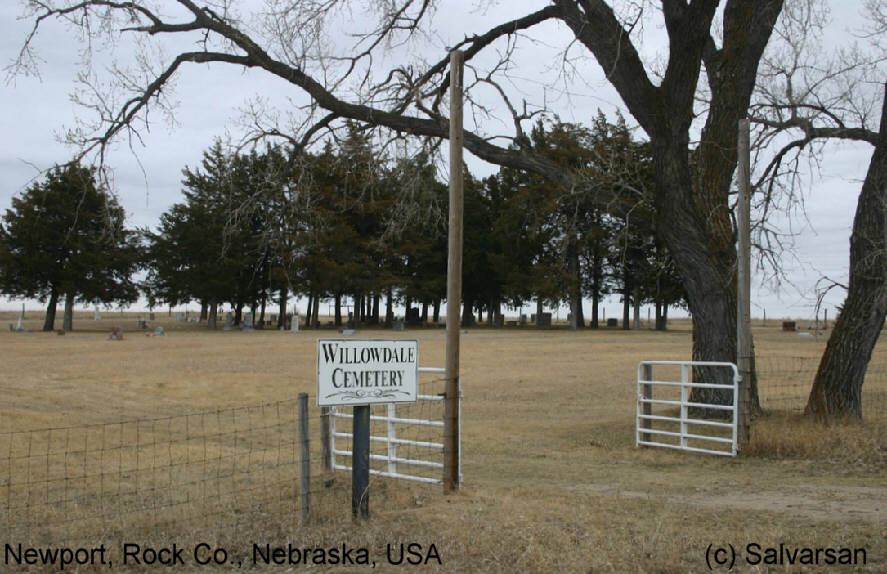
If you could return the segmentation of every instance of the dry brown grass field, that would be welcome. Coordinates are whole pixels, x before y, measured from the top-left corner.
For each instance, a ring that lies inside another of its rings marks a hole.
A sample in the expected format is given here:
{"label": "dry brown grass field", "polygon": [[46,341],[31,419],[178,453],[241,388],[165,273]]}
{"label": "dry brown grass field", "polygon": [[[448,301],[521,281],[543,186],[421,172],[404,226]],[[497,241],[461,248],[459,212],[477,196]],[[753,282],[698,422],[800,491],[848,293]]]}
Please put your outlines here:
{"label": "dry brown grass field", "polygon": [[[865,421],[820,427],[800,413],[810,380],[790,381],[762,375],[761,394],[766,414],[754,421],[751,445],[734,459],[635,446],[636,373],[639,360],[689,360],[691,343],[688,323],[675,321],[668,332],[604,330],[471,329],[462,336],[463,440],[463,487],[448,496],[437,486],[372,477],[369,522],[351,522],[349,473],[314,474],[312,517],[303,524],[299,516],[298,479],[292,485],[281,457],[296,441],[262,421],[286,419],[298,392],[315,393],[316,339],[339,336],[335,331],[210,331],[157,314],[167,336],[151,338],[135,328],[135,315],[108,314],[98,323],[88,314],[75,316],[74,331],[64,336],[38,332],[42,319],[33,312],[24,323],[31,333],[6,332],[16,313],[0,315],[0,544],[87,547],[105,543],[118,561],[113,570],[154,571],[158,566],[120,568],[121,542],[192,547],[202,541],[227,547],[243,569],[264,572],[311,571],[358,572],[369,567],[332,565],[309,567],[252,564],[252,545],[367,548],[379,571],[452,572],[705,572],[713,549],[732,546],[738,552],[735,572],[887,572],[887,349],[882,339],[871,362],[880,373],[867,380]],[[803,337],[757,321],[754,339],[762,371],[798,361],[816,362],[826,337]],[[865,565],[753,564],[755,543],[762,548],[865,549]],[[419,329],[403,332],[359,330],[357,336],[418,338],[421,366],[444,366],[444,330]],[[387,544],[413,543],[434,547],[441,558],[419,566],[388,564]],[[238,465],[254,466],[270,495],[251,483],[238,487]],[[231,571],[231,565],[198,567],[186,554],[187,561],[170,572]],[[130,431],[140,435],[132,452],[116,447]],[[123,341],[107,340],[111,325],[124,326]],[[69,565],[64,572],[104,571],[108,569]],[[312,423],[312,457],[319,453],[316,424]],[[236,431],[233,443],[219,439],[233,427]],[[123,519],[126,509],[153,507]],[[21,569],[0,562],[1,572]],[[231,459],[231,479],[222,468]],[[312,400],[311,417],[320,418]],[[144,421],[128,428],[123,421]]]}

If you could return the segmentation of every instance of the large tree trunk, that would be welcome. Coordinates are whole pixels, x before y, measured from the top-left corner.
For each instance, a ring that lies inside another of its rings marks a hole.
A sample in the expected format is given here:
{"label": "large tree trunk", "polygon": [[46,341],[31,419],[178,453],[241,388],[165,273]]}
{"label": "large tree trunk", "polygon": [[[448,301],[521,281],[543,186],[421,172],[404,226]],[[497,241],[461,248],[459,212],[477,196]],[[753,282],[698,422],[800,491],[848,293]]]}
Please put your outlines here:
{"label": "large tree trunk", "polygon": [[283,286],[280,290],[279,299],[278,319],[277,326],[280,329],[286,329],[286,320],[288,300],[288,288]]}
{"label": "large tree trunk", "polygon": [[594,329],[599,329],[599,309],[601,294],[602,274],[603,276],[602,264],[602,260],[597,251],[597,246],[595,246],[592,256],[591,271],[591,276],[592,282],[591,287],[592,313],[590,326]]}
{"label": "large tree trunk", "polygon": [[65,294],[65,307],[63,321],[63,331],[69,332],[73,330],[73,320],[74,300],[75,296],[73,292],[70,291]]}
{"label": "large tree trunk", "polygon": [[627,267],[624,271],[623,292],[623,307],[622,330],[630,330],[630,315],[631,299],[630,294],[632,289],[629,269],[628,271]]}
{"label": "large tree trunk", "polygon": [[214,331],[217,327],[218,307],[218,303],[214,300],[210,300],[207,305],[208,309],[207,316],[207,328]]}
{"label": "large tree trunk", "polygon": [[462,323],[462,327],[469,327],[475,325],[475,318],[473,314],[473,301],[469,298],[466,297],[463,302]]}
{"label": "large tree trunk", "polygon": [[847,295],[824,352],[809,396],[806,411],[821,421],[837,417],[862,417],[862,387],[870,358],[887,316],[887,90],[885,90],[879,137],[859,198],[851,237],[849,282]]}
{"label": "large tree trunk", "polygon": [[334,300],[334,324],[337,328],[342,325],[341,300],[341,294],[336,292]]}
{"label": "large tree trunk", "polygon": [[582,289],[581,270],[579,258],[579,254],[575,239],[571,238],[567,249],[568,263],[568,269],[571,279],[575,283],[571,285],[570,298],[570,307],[571,317],[569,325],[570,329],[581,329],[585,327],[584,316],[582,308]]}
{"label": "large tree trunk", "polygon": [[47,306],[44,324],[42,330],[45,331],[54,331],[54,324],[59,296],[58,292],[54,286],[51,290],[50,295],[49,302]]}
{"label": "large tree trunk", "polygon": [[[660,226],[659,232],[672,254],[683,279],[694,324],[692,360],[736,362],[736,342],[737,308],[735,266],[736,256],[728,207],[712,197],[711,190],[703,181],[693,186],[687,152],[680,153],[681,145],[672,149],[658,149],[656,155],[657,187],[668,191],[658,193],[656,207],[661,219],[672,224]],[[697,389],[690,395],[693,402],[720,404],[732,403],[732,391],[725,389]],[[730,383],[729,370],[720,368],[695,368],[694,380],[698,382]]]}
{"label": "large tree trunk", "polygon": [[313,302],[312,315],[312,324],[313,328],[317,329],[320,325],[319,318],[319,308],[320,296],[317,294],[315,294]]}

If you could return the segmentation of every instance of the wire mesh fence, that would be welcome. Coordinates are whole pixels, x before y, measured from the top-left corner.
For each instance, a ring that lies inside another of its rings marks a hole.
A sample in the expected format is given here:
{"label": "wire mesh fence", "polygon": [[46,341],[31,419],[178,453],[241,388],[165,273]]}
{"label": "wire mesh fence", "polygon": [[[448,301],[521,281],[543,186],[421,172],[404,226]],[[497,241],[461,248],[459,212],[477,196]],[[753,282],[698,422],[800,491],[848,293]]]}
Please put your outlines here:
{"label": "wire mesh fence", "polygon": [[[164,541],[187,534],[197,540],[244,540],[258,532],[265,538],[320,522],[350,519],[350,494],[346,478],[337,482],[322,460],[321,412],[312,396],[308,401],[309,442],[311,511],[308,522],[302,519],[301,465],[298,399],[170,417],[0,433],[0,539],[10,544],[72,546],[103,541],[120,543],[136,535],[140,542]],[[400,408],[403,418],[442,420],[443,402],[425,401]],[[442,443],[443,429],[435,426],[399,424],[401,436]],[[437,394],[443,391],[443,381],[437,379],[420,382],[419,394]],[[412,452],[419,447],[398,445],[400,458],[427,458],[427,452]],[[384,500],[388,492],[379,476],[372,485],[375,501]]]}
{"label": "wire mesh fence", "polygon": [[[819,364],[820,355],[802,356],[776,356],[758,353],[755,358],[760,402],[764,411],[777,411],[803,414]],[[880,360],[873,360],[869,364],[862,390],[862,410],[864,419],[879,419],[887,417],[887,362]]]}

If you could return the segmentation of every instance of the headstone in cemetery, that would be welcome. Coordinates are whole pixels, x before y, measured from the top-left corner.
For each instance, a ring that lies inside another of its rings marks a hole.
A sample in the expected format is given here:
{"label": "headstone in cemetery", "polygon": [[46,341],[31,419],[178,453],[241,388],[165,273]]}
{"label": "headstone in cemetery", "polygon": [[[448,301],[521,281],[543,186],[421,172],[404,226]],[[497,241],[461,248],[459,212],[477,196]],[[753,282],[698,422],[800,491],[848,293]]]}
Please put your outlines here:
{"label": "headstone in cemetery", "polygon": [[185,320],[185,314],[180,312],[178,313],[177,314],[177,322],[184,322]]}
{"label": "headstone in cemetery", "polygon": [[606,323],[607,327],[618,327],[618,319],[616,318],[610,318],[606,320]]}
{"label": "headstone in cemetery", "polygon": [[498,314],[500,315],[496,315],[495,324],[496,327],[500,328],[504,327],[504,315]]}
{"label": "headstone in cemetery", "polygon": [[97,321],[101,320],[101,316],[99,310],[100,309],[96,306],[94,310],[94,320]]}
{"label": "headstone in cemetery", "polygon": [[123,340],[123,328],[119,326],[112,327],[108,340]]}
{"label": "headstone in cemetery", "polygon": [[417,326],[421,324],[420,313],[420,309],[417,307],[413,307],[406,310],[405,323],[411,326]]}
{"label": "headstone in cemetery", "polygon": [[232,330],[233,326],[233,316],[231,312],[227,312],[226,315],[225,323],[223,327],[223,330],[228,331]]}
{"label": "headstone in cemetery", "polygon": [[146,329],[148,328],[147,321],[143,318],[141,317],[137,319],[137,328],[140,329]]}
{"label": "headstone in cemetery", "polygon": [[157,326],[154,330],[154,336],[165,336],[165,332],[162,326]]}
{"label": "headstone in cemetery", "polygon": [[150,312],[149,316],[149,320],[151,321],[155,321],[156,319],[155,313],[154,312]]}
{"label": "headstone in cemetery", "polygon": [[782,324],[782,330],[785,331],[795,331],[796,329],[796,322],[794,321],[783,321]]}
{"label": "headstone in cemetery", "polygon": [[243,316],[241,328],[244,329],[253,329],[253,315],[250,313],[248,313]]}
{"label": "headstone in cemetery", "polygon": [[532,313],[531,315],[530,322],[535,324],[536,323],[537,315],[536,313]]}
{"label": "headstone in cemetery", "polygon": [[552,313],[548,312],[545,312],[537,317],[537,323],[536,321],[537,328],[551,328]]}
{"label": "headstone in cemetery", "polygon": [[521,314],[519,319],[520,325],[526,325],[527,323],[527,315],[525,314]]}
{"label": "headstone in cemetery", "polygon": [[401,320],[395,320],[392,325],[392,329],[395,331],[404,331],[404,322]]}
{"label": "headstone in cemetery", "polygon": [[19,332],[24,331],[23,322],[21,315],[18,319],[16,330],[17,331]]}
{"label": "headstone in cemetery", "polygon": [[291,321],[291,325],[290,332],[295,333],[299,332],[300,324],[299,326],[300,321],[300,317],[298,314],[294,314]]}

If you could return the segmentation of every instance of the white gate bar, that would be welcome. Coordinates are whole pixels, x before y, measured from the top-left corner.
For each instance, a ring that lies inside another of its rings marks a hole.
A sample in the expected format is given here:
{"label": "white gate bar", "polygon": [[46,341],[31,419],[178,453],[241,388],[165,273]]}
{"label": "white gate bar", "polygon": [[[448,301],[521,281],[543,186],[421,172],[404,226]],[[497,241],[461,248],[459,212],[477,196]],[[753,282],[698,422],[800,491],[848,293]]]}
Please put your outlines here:
{"label": "white gate bar", "polygon": [[[443,468],[443,463],[414,459],[396,458],[394,462],[399,463],[408,464],[416,466],[423,466],[437,468]],[[370,458],[373,460],[389,461],[389,457],[386,455],[374,454],[370,454]],[[351,450],[336,450],[336,453],[345,456],[354,456]],[[397,474],[396,471],[389,471],[387,472]]]}
{"label": "white gate bar", "polygon": [[418,372],[423,373],[446,374],[446,368],[425,367],[418,367]]}
{"label": "white gate bar", "polygon": [[653,384],[660,386],[672,386],[676,387],[683,386],[690,384],[695,388],[709,388],[730,389],[734,388],[732,384],[702,383],[690,383],[684,382],[664,381],[653,380],[649,381],[644,381],[644,383]]}
{"label": "white gate bar", "polygon": [[[392,422],[402,424],[408,424],[443,427],[444,423],[441,421],[433,421],[421,419],[410,419],[394,417],[371,415],[369,420],[373,421]],[[341,413],[336,412],[335,416],[342,418],[353,418],[353,414]]]}
{"label": "white gate bar", "polygon": [[705,435],[700,435],[692,433],[683,433],[654,429],[645,429],[644,432],[650,434],[654,434],[667,436],[705,440],[715,442],[732,443],[732,439],[724,437],[717,437]]}
{"label": "white gate bar", "polygon": [[[642,398],[638,400],[641,403],[660,404],[687,407],[696,407],[719,410],[728,410],[732,411],[736,408],[731,405],[719,405],[713,404],[692,402],[684,400],[679,401],[659,399],[646,399]],[[684,389],[691,387],[695,387],[695,385],[689,384],[682,387]]]}
{"label": "white gate bar", "polygon": [[[431,448],[443,448],[443,444],[435,442],[417,441],[395,438],[390,441],[395,443],[395,444]],[[386,443],[390,440],[388,438],[376,436],[370,436],[370,440],[376,442],[382,442]],[[334,434],[338,438],[345,438],[352,439],[353,437],[351,433],[338,432]]]}
{"label": "white gate bar", "polygon": [[722,456],[735,456],[735,453],[728,451],[721,451],[692,447],[688,446],[672,445],[665,443],[654,442],[638,441],[638,444],[644,446],[652,446],[680,450],[710,454]]}
{"label": "white gate bar", "polygon": [[[733,424],[699,419],[688,419],[688,424],[714,426],[726,428],[732,428]],[[662,415],[642,415],[638,415],[640,419],[679,422],[681,419],[674,417],[670,417]]]}

